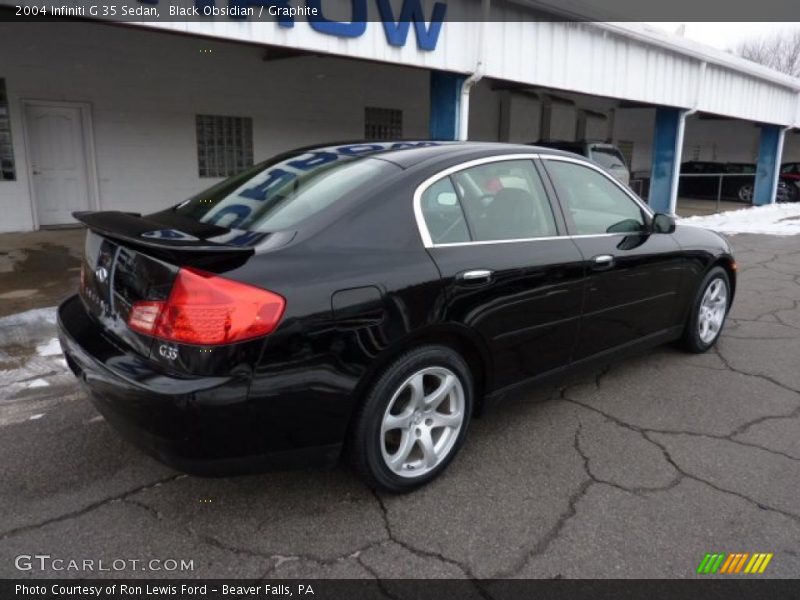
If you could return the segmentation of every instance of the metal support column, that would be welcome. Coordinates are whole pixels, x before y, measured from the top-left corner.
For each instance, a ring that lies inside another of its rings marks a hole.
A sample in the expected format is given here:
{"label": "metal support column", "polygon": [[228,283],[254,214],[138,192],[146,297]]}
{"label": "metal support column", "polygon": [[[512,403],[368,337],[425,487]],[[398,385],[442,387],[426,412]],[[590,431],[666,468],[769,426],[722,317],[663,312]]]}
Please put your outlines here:
{"label": "metal support column", "polygon": [[778,182],[780,165],[784,139],[784,129],[777,125],[762,125],[761,130],[758,155],[753,197],[753,204],[758,205],[769,204],[775,202]]}
{"label": "metal support column", "polygon": [[651,176],[648,198],[649,205],[657,212],[674,214],[676,203],[686,111],[681,109],[668,107],[660,107],[656,109],[655,128],[653,142]]}
{"label": "metal support column", "polygon": [[458,125],[462,85],[467,77],[455,73],[432,71],[430,75],[430,106],[429,129],[431,139],[438,140],[458,140]]}

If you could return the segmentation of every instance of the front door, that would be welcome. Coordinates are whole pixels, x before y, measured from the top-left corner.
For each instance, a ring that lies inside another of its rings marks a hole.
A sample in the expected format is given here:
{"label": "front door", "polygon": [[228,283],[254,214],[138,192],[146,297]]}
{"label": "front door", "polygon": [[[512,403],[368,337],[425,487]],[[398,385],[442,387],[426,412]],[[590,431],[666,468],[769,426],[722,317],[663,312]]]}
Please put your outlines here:
{"label": "front door", "polygon": [[84,138],[81,108],[69,105],[50,105],[28,104],[25,111],[35,208],[40,226],[71,224],[76,222],[70,214],[74,211],[89,209],[89,192],[87,170],[86,142]]}
{"label": "front door", "polygon": [[444,320],[463,324],[479,333],[492,355],[494,389],[502,388],[568,364],[576,338],[580,316],[583,272],[582,258],[575,244],[564,233],[563,220],[557,219],[532,160],[499,160],[494,156],[490,161],[457,171],[431,185],[420,197],[420,207],[430,235],[429,251],[439,269],[447,290]]}
{"label": "front door", "polygon": [[670,234],[650,233],[648,225],[649,217],[638,202],[608,175],[596,168],[562,157],[543,157],[543,162],[559,198],[573,240],[580,250],[586,265],[583,312],[578,342],[573,358],[577,360],[656,334],[676,325],[681,316],[677,301],[685,266],[680,247]]}

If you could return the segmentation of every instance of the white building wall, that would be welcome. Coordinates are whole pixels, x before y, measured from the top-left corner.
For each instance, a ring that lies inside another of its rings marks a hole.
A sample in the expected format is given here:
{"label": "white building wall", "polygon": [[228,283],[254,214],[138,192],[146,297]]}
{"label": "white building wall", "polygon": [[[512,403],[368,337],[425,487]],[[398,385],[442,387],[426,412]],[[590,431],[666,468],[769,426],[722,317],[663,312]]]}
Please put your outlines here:
{"label": "white building wall", "polygon": [[17,176],[16,182],[0,182],[0,232],[33,229],[22,121],[22,99],[91,102],[101,208],[148,212],[174,204],[218,181],[198,176],[195,128],[195,114],[212,114],[253,117],[254,153],[257,161],[292,147],[321,142],[364,138],[364,106],[403,109],[404,137],[428,138],[429,74],[423,70],[335,58],[306,57],[264,62],[264,48],[152,32],[129,28],[90,24],[27,24],[23,27],[0,23],[0,74],[5,78],[9,96]]}
{"label": "white building wall", "polygon": [[[144,26],[255,43],[280,45],[352,57],[465,73],[474,72],[478,60],[479,40],[484,26],[487,51],[483,57],[483,69],[487,77],[555,89],[662,105],[698,109],[737,118],[787,125],[797,122],[797,97],[800,81],[712,48],[654,31],[640,24],[548,21],[520,4],[505,3],[492,6],[492,20],[487,22],[450,20],[443,24],[436,50],[418,50],[412,27],[405,45],[401,48],[388,45],[380,22],[369,22],[363,35],[355,38],[341,38],[316,32],[305,22],[298,21],[293,28],[283,28],[274,23],[236,22],[148,23]],[[451,15],[467,14],[479,19],[480,2],[450,0],[447,7]],[[707,64],[704,82],[700,85],[703,61]]]}
{"label": "white building wall", "polygon": [[800,162],[800,132],[787,132],[784,139],[784,148],[782,158],[782,162]]}
{"label": "white building wall", "polygon": [[728,162],[741,162],[754,163],[757,157],[760,134],[760,129],[753,124],[743,121],[708,119],[703,119],[696,116],[690,116],[686,120],[682,158],[683,162],[694,160]]}
{"label": "white building wall", "polygon": [[505,129],[501,135],[503,141],[515,143],[528,143],[537,141],[542,137],[541,124],[542,103],[539,97],[531,94],[523,94],[511,92],[505,92],[504,103],[504,110],[507,115],[503,122]]}
{"label": "white building wall", "polygon": [[469,134],[469,139],[475,141],[486,141],[493,142],[500,141],[499,134],[501,106],[501,96],[492,90],[490,84],[484,79],[472,88],[470,95]]}
{"label": "white building wall", "polygon": [[645,108],[616,108],[614,116],[613,141],[618,144],[622,142],[628,142],[633,144],[631,171],[636,172],[649,172],[651,166],[653,137],[655,122],[655,109]]}

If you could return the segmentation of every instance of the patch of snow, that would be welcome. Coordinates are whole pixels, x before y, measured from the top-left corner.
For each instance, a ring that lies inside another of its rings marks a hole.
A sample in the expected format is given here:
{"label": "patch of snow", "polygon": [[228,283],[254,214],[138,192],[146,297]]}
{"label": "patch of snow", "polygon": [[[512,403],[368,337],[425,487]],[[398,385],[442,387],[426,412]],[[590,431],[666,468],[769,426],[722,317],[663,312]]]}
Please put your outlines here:
{"label": "patch of snow", "polygon": [[0,328],[20,325],[24,325],[32,323],[46,322],[55,325],[57,317],[56,315],[57,307],[51,307],[34,309],[10,315],[4,317],[0,317]]}
{"label": "patch of snow", "polygon": [[30,416],[28,419],[29,420],[37,420],[45,416],[44,413],[38,413],[40,414],[35,414]]}
{"label": "patch of snow", "polygon": [[41,344],[37,345],[36,350],[37,354],[44,357],[61,355],[62,353],[61,347],[59,342],[57,338],[51,338],[48,342]]}
{"label": "patch of snow", "polygon": [[29,389],[36,388],[47,387],[51,384],[44,379],[38,378],[29,382],[25,382],[25,387]]}
{"label": "patch of snow", "polygon": [[738,234],[745,233],[775,235],[795,235],[800,234],[800,203],[777,203],[775,204],[753,207],[732,211],[728,211],[712,215],[691,217],[679,219],[680,225],[688,225],[710,229],[728,234]]}

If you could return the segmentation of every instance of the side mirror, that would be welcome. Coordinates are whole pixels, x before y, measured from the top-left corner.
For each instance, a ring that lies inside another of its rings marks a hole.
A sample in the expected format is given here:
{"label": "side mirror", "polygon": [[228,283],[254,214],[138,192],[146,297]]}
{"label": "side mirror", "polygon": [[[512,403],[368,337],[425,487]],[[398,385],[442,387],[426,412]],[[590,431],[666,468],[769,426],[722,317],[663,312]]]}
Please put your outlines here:
{"label": "side mirror", "polygon": [[674,232],[676,227],[676,223],[674,217],[670,215],[661,213],[656,213],[653,218],[651,224],[651,229],[652,233],[661,233],[670,234]]}

